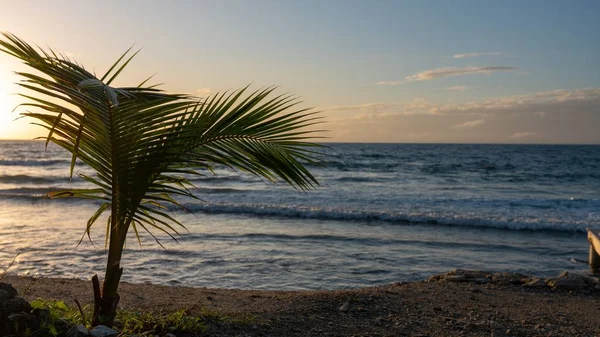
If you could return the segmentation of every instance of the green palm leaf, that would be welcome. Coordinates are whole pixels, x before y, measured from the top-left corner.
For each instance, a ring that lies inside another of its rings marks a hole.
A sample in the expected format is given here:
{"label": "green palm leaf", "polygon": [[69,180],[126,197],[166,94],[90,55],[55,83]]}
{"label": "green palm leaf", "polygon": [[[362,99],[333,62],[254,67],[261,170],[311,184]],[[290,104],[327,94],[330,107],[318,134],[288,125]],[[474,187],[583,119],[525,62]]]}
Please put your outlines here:
{"label": "green palm leaf", "polygon": [[254,174],[270,181],[283,181],[300,190],[312,189],[319,183],[304,165],[319,163],[317,149],[319,145],[311,142],[316,131],[309,129],[322,121],[315,111],[297,108],[299,102],[291,95],[274,95],[274,87],[251,91],[247,88],[227,93],[219,93],[204,99],[161,91],[154,86],[145,86],[146,80],[136,87],[115,88],[111,86],[137,53],[125,52],[102,78],[98,78],[80,65],[53,51],[37,50],[13,35],[4,33],[5,40],[0,40],[0,50],[21,60],[37,72],[18,72],[23,79],[19,84],[29,94],[21,94],[28,102],[22,105],[37,110],[23,113],[48,131],[46,145],[51,141],[72,153],[70,169],[72,176],[77,159],[94,170],[93,176],[79,175],[85,180],[97,187],[84,190],[58,191],[50,197],[81,197],[101,200],[102,204],[89,220],[85,232],[89,236],[91,226],[107,211],[110,215],[107,221],[107,238],[109,253],[105,284],[118,284],[120,259],[129,227],[133,226],[135,234],[139,241],[138,230],[157,231],[173,236],[182,225],[164,211],[167,205],[182,206],[172,196],[194,197],[189,189],[191,185],[185,176],[209,173],[214,165],[223,165]]}

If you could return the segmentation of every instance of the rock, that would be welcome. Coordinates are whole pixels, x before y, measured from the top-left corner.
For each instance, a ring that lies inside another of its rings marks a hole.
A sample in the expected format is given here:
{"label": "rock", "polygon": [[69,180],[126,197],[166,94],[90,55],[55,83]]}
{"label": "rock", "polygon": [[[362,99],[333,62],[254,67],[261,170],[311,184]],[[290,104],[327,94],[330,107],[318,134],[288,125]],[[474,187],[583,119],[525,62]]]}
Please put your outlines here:
{"label": "rock", "polygon": [[86,337],[90,335],[90,333],[86,327],[82,324],[80,324],[74,326],[67,331],[66,336],[67,337]]}
{"label": "rock", "polygon": [[349,310],[350,304],[347,300],[340,308],[339,310],[343,312],[348,312]]}
{"label": "rock", "polygon": [[490,279],[484,277],[482,278],[476,278],[472,281],[475,282],[477,284],[486,284],[490,282]]}
{"label": "rock", "polygon": [[579,290],[585,287],[587,285],[583,279],[576,277],[564,277],[549,282],[548,285],[552,287],[553,289],[558,290],[556,289],[565,290]]}
{"label": "rock", "polygon": [[5,290],[0,289],[0,305],[6,301],[7,300],[11,298],[10,294]]}
{"label": "rock", "polygon": [[451,282],[466,282],[468,281],[465,275],[450,275],[445,277],[445,280]]}
{"label": "rock", "polygon": [[476,270],[456,269],[452,272],[454,276],[455,275],[463,275],[467,278],[479,279],[480,278],[487,278],[487,277],[490,273],[486,271]]}
{"label": "rock", "polygon": [[73,324],[66,320],[62,318],[59,318],[54,321],[54,326],[59,334],[59,336],[65,336],[65,332],[69,331],[70,328],[74,326]]}
{"label": "rock", "polygon": [[29,334],[27,332],[35,331],[39,330],[39,324],[35,316],[24,312],[15,313],[8,316],[6,322],[6,326],[8,331],[17,336],[24,336]]}
{"label": "rock", "polygon": [[574,276],[581,278],[587,285],[593,286],[599,284],[600,284],[600,280],[597,276],[593,276],[584,274],[575,274]]}
{"label": "rock", "polygon": [[18,294],[17,290],[10,284],[8,283],[0,282],[0,291],[5,291],[8,295],[8,299],[11,299],[17,296]]}
{"label": "rock", "polygon": [[35,308],[37,309],[33,309],[32,314],[36,317],[38,322],[42,326],[51,322],[51,316],[50,311],[49,309],[41,308]]}
{"label": "rock", "polygon": [[97,337],[115,337],[119,335],[120,334],[116,331],[106,326],[102,325],[99,325],[95,327],[90,331],[90,336]]}
{"label": "rock", "polygon": [[9,315],[12,313],[17,313],[22,312],[29,313],[32,309],[31,305],[24,299],[20,297],[14,297],[14,298],[7,300],[4,304],[4,308],[7,314]]}
{"label": "rock", "polygon": [[492,282],[496,283],[505,284],[523,284],[522,279],[526,278],[526,276],[516,273],[508,273],[504,272],[506,273],[497,273],[493,274],[492,278]]}
{"label": "rock", "polygon": [[428,278],[427,281],[428,282],[435,282],[439,281],[445,277],[445,275],[439,274],[440,275],[435,275]]}
{"label": "rock", "polygon": [[529,281],[523,284],[523,287],[536,288],[541,288],[546,286],[546,285],[545,281],[539,278],[535,277],[531,278],[530,277]]}

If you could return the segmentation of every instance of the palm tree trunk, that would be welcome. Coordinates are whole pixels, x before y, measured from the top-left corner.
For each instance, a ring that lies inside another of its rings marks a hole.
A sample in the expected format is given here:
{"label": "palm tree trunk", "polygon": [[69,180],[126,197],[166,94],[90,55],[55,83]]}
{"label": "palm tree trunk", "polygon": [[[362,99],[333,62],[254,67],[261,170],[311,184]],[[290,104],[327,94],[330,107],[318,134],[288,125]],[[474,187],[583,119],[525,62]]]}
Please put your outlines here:
{"label": "palm tree trunk", "polygon": [[94,284],[95,303],[94,304],[93,326],[100,325],[112,326],[116,315],[117,306],[120,298],[117,292],[123,270],[120,264],[123,251],[124,243],[127,231],[125,226],[116,226],[111,228],[108,259],[102,291],[100,296],[96,295],[99,293],[99,284]]}

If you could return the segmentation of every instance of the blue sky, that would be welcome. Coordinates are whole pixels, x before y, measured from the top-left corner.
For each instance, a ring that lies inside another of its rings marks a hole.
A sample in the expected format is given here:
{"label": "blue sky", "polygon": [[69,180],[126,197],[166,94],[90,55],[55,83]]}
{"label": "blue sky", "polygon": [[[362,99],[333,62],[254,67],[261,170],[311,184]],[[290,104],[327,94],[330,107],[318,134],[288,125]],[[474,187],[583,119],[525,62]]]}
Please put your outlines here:
{"label": "blue sky", "polygon": [[[598,42],[600,1],[383,1],[379,2],[337,1],[322,2],[294,1],[216,2],[96,1],[19,2],[0,0],[0,7],[10,9],[0,12],[0,30],[11,32],[30,42],[67,52],[88,67],[100,73],[132,43],[144,50],[121,79],[120,85],[135,83],[156,72],[156,81],[165,83],[164,90],[196,93],[203,95],[252,83],[255,87],[276,85],[301,97],[306,104],[322,110],[328,121],[329,136],[332,141],[386,142],[600,143],[600,46]],[[9,73],[22,68],[6,56],[0,55],[0,107],[7,111],[18,99],[2,93],[19,91],[11,83],[17,79]],[[21,121],[8,125],[9,115],[3,111],[0,116],[0,138],[30,138],[40,133]]]}

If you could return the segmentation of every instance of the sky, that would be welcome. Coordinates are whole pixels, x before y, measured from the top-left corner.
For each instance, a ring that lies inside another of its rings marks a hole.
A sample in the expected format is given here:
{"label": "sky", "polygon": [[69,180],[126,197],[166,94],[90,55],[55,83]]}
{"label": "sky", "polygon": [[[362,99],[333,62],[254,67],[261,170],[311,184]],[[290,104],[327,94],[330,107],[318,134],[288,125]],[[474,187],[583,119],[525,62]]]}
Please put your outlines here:
{"label": "sky", "polygon": [[[13,33],[28,42],[61,51],[101,75],[130,46],[143,49],[115,86],[135,85],[156,72],[153,80],[169,92],[193,93],[203,97],[224,90],[240,88],[249,84],[254,89],[278,84],[279,91],[296,94],[306,107],[314,107],[325,116],[328,142],[474,143],[521,143],[600,144],[600,19],[600,1],[590,1],[337,1],[24,1],[0,0],[0,31]],[[12,111],[21,100],[15,93],[24,92],[12,83],[19,80],[12,72],[26,69],[7,55],[0,55],[0,139],[31,139],[45,133],[25,119],[14,121],[20,110]]]}

